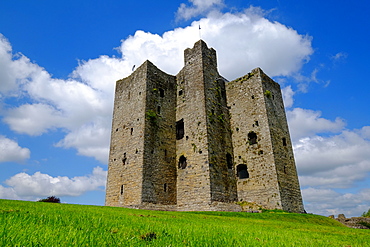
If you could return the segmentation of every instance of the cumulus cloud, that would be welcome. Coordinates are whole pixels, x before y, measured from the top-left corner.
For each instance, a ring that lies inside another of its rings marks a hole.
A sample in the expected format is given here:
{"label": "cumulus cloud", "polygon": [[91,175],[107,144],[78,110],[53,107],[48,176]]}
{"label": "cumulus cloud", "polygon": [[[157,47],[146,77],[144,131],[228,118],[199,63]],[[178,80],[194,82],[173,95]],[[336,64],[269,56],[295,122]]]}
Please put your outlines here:
{"label": "cumulus cloud", "polygon": [[78,196],[88,191],[103,190],[105,185],[107,172],[100,167],[95,167],[92,172],[92,174],[70,178],[63,176],[52,177],[50,175],[37,172],[32,175],[27,174],[23,172],[17,174],[5,181],[5,183],[8,187],[0,186],[0,198],[9,199],[14,199],[35,200],[41,197],[54,196],[62,197],[63,196]]}
{"label": "cumulus cloud", "polygon": [[294,101],[293,97],[295,93],[292,89],[290,85],[288,86],[287,86],[281,90],[282,92],[283,100],[285,108],[289,108],[293,106]]}
{"label": "cumulus cloud", "polygon": [[91,154],[94,154],[94,157],[99,161],[104,164],[108,163],[109,146],[110,134],[110,129],[107,127],[109,123],[105,123],[97,122],[99,123],[83,125],[78,129],[74,131],[67,134],[65,138],[55,145],[59,147],[70,148],[76,148],[79,155],[91,156]]}
{"label": "cumulus cloud", "polygon": [[[13,97],[15,91],[18,97],[24,97],[28,102],[9,108],[5,108],[3,120],[13,131],[30,135],[40,135],[51,130],[61,129],[66,133],[65,137],[55,145],[60,147],[77,149],[79,154],[93,157],[102,162],[107,163],[115,81],[129,75],[134,64],[138,66],[148,59],[165,71],[172,74],[177,74],[183,65],[183,51],[191,46],[199,39],[197,27],[202,26],[202,37],[209,45],[217,50],[220,72],[226,77],[233,79],[245,74],[255,67],[262,67],[270,76],[283,75],[291,75],[298,72],[302,65],[306,62],[313,51],[310,37],[298,34],[296,31],[277,22],[271,22],[262,15],[261,9],[252,7],[242,12],[233,14],[216,12],[183,28],[177,28],[160,35],[142,31],[138,31],[133,35],[122,41],[121,46],[117,49],[122,53],[122,58],[103,56],[85,61],[80,61],[79,65],[71,74],[70,78],[63,80],[54,78],[43,68],[32,62],[26,57],[21,54],[13,55],[11,45],[2,35],[0,41],[0,64],[1,88],[2,98]],[[205,11],[222,5],[223,1],[201,1],[193,0],[191,8],[195,8],[199,11]]]}
{"label": "cumulus cloud", "polygon": [[315,214],[326,215],[333,215],[344,214],[348,217],[356,216],[360,216],[369,209],[370,201],[370,189],[363,189],[355,193],[340,193],[335,191],[331,189],[319,189],[310,187],[302,190],[302,194],[305,202],[305,208],[307,212],[314,212]]}
{"label": "cumulus cloud", "polygon": [[[365,126],[360,129],[349,130],[344,128],[346,124],[342,119],[338,118],[333,121],[327,119],[321,116],[322,112],[299,108],[294,108],[287,112],[288,121],[292,138],[296,163],[306,211],[318,214],[327,215],[343,213],[347,216],[358,216],[369,209],[370,197],[369,190],[352,191],[350,194],[342,192],[356,187],[358,183],[365,183],[369,180],[370,168],[370,126]],[[288,86],[282,89],[284,101],[288,106],[292,106],[294,93],[290,86]]]}
{"label": "cumulus cloud", "polygon": [[119,48],[125,60],[137,65],[148,59],[158,66],[161,69],[171,74],[175,74],[180,70],[183,65],[183,53],[184,49],[191,47],[199,38],[198,30],[199,24],[202,28],[202,37],[210,47],[216,49],[218,57],[218,63],[221,74],[231,80],[244,75],[254,68],[261,67],[269,76],[288,76],[297,73],[313,52],[311,45],[311,38],[307,36],[298,34],[296,31],[277,22],[272,22],[260,15],[258,9],[253,8],[242,12],[233,14],[229,13],[211,15],[198,21],[194,21],[190,26],[183,28],[179,28],[165,33],[161,36],[141,31],[137,31],[134,35],[123,41]]}
{"label": "cumulus cloud", "polygon": [[206,14],[212,11],[218,10],[225,5],[223,0],[189,0],[190,4],[190,6],[183,3],[180,6],[176,14],[176,18],[179,20],[188,20],[199,15]]}
{"label": "cumulus cloud", "polygon": [[370,171],[370,141],[361,135],[361,130],[350,131],[346,130],[337,135],[326,137],[315,136],[303,138],[294,144],[294,150],[300,175],[303,176],[301,180],[303,186],[323,186],[341,188],[347,188],[355,182],[365,178]]}
{"label": "cumulus cloud", "polygon": [[[34,136],[43,134],[51,130],[60,129],[67,133],[65,139],[61,140],[56,146],[68,148],[76,148],[80,154],[93,157],[102,162],[107,163],[109,136],[113,103],[114,86],[116,80],[128,75],[128,65],[121,59],[104,56],[87,61],[81,61],[79,66],[71,73],[71,77],[67,80],[55,79],[43,68],[33,63],[27,58],[21,54],[12,55],[12,49],[8,40],[0,36],[0,53],[5,56],[0,57],[0,76],[1,82],[0,95],[3,101],[7,98],[17,97],[19,104],[8,107],[4,104],[2,108],[3,120],[13,131]],[[90,128],[94,128],[91,134],[96,134],[94,138],[102,138],[100,142],[94,141],[86,134]],[[85,132],[80,130],[86,128]]]}
{"label": "cumulus cloud", "polygon": [[365,126],[361,128],[358,132],[365,138],[369,140],[370,140],[370,126]]}
{"label": "cumulus cloud", "polygon": [[15,54],[13,55],[11,46],[8,40],[0,33],[0,91],[0,95],[8,93],[15,93],[19,86],[26,82],[28,78],[38,67],[31,63],[29,59],[20,53]]}
{"label": "cumulus cloud", "polygon": [[12,140],[0,135],[0,163],[3,162],[23,162],[28,159],[30,158],[30,151],[28,148],[24,148],[20,147],[16,141]]}
{"label": "cumulus cloud", "polygon": [[51,106],[46,104],[37,103],[35,104],[25,104],[18,107],[14,108],[8,110],[7,115],[4,119],[4,122],[8,124],[11,128],[13,130],[19,133],[23,133],[35,136],[35,135],[39,135],[45,132],[49,129],[53,127],[62,127],[61,124],[62,117],[60,112],[58,112],[55,108]]}
{"label": "cumulus cloud", "polygon": [[349,189],[355,187],[359,183],[367,183],[370,172],[370,140],[367,134],[370,126],[366,126],[359,130],[345,130],[336,135],[305,137],[295,142],[293,146],[300,183],[303,189],[302,192],[306,210],[324,215],[343,213],[349,216],[358,216],[368,209],[370,204],[370,191],[366,190],[350,193],[343,193],[340,189]]}
{"label": "cumulus cloud", "polygon": [[345,121],[338,117],[333,121],[321,117],[321,111],[315,111],[307,109],[298,108],[294,108],[286,113],[289,124],[290,130],[291,135],[293,140],[297,140],[303,137],[309,137],[319,133],[326,133],[330,132],[333,133],[337,133],[343,129],[345,125]]}

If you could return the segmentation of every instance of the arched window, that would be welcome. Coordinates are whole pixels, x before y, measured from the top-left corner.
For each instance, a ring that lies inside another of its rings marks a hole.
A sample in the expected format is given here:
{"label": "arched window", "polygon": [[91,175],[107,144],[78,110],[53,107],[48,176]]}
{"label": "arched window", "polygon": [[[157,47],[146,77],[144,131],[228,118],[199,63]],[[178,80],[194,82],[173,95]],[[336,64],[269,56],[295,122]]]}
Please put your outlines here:
{"label": "arched window", "polygon": [[243,164],[239,164],[237,167],[237,176],[240,180],[241,179],[249,178],[249,174],[248,170],[247,165]]}
{"label": "arched window", "polygon": [[179,159],[178,166],[179,169],[185,169],[187,165],[186,157],[183,155],[181,155]]}

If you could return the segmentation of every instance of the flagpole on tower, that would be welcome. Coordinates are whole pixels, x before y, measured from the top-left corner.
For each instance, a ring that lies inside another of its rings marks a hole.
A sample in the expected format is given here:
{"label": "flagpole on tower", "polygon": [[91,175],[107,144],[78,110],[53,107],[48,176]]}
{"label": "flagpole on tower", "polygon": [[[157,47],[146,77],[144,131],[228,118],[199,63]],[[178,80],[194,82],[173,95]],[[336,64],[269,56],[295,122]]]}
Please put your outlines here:
{"label": "flagpole on tower", "polygon": [[199,24],[199,39],[201,39],[201,26]]}

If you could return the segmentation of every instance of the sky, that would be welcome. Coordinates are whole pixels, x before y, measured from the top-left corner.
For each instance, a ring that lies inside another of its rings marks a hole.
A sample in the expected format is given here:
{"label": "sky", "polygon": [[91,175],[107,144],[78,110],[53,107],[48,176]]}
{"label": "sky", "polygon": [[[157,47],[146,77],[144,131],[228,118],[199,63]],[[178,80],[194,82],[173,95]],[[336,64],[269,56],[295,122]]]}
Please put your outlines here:
{"label": "sky", "polygon": [[370,208],[370,117],[369,102],[370,80],[367,74],[369,70],[370,44],[369,5],[364,1],[346,1],[240,0],[193,0],[151,1],[95,0],[83,1],[65,0],[46,1],[13,0],[0,2],[0,199],[33,200],[57,195],[64,203],[103,205],[104,201],[115,81],[130,75],[133,65],[138,66],[148,59],[166,73],[177,74],[183,65],[183,52],[201,38],[217,51],[219,72],[230,81],[244,75],[258,66],[281,85],[305,209],[309,213],[328,215],[343,213],[347,216],[359,216]]}

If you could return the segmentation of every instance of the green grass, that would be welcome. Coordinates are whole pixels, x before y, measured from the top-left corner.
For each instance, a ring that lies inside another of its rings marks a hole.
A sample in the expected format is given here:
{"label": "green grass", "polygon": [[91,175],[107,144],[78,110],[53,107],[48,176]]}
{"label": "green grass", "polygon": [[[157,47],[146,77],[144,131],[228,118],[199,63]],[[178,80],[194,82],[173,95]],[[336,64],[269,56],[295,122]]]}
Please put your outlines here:
{"label": "green grass", "polygon": [[299,246],[370,246],[370,230],[364,230],[347,228],[334,220],[321,216],[305,214],[295,214],[280,212],[250,213],[216,212],[172,212],[139,210],[120,208],[35,202],[0,200],[0,246],[142,246]]}

